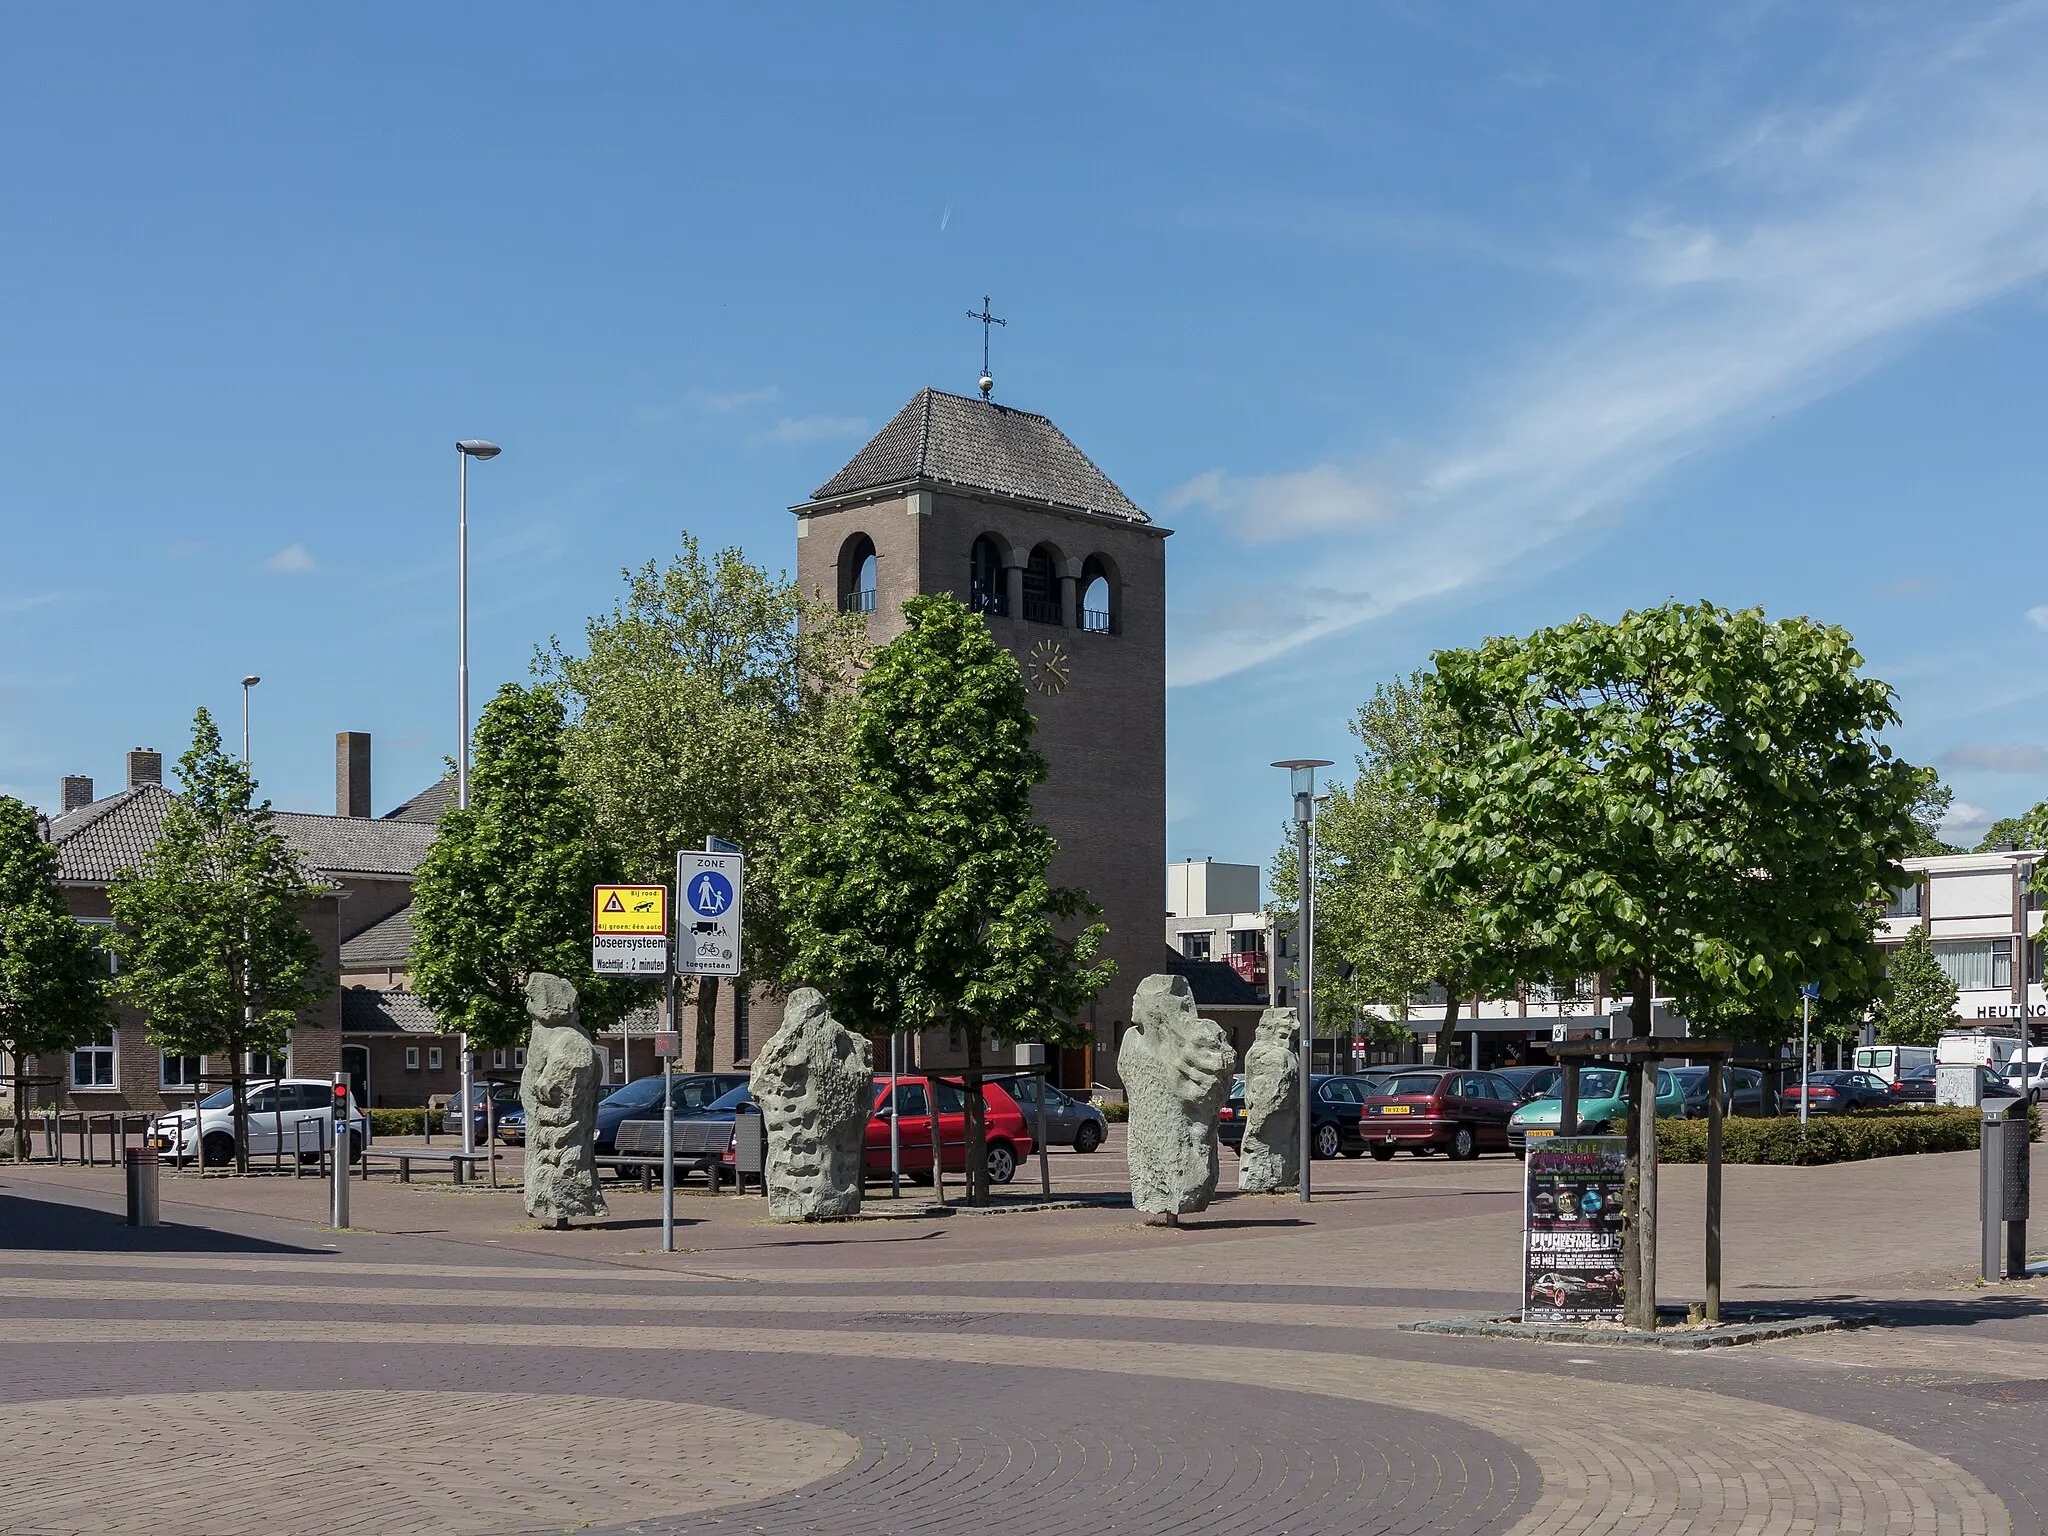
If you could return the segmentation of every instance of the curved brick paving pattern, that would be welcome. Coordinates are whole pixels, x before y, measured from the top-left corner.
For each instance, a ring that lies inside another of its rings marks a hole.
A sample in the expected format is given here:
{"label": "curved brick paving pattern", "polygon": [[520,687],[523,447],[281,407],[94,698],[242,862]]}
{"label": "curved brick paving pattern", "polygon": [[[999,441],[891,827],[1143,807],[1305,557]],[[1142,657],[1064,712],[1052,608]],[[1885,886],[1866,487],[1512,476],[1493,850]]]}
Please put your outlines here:
{"label": "curved brick paving pattern", "polygon": [[[361,1529],[366,1515],[378,1533],[462,1536],[541,1527],[561,1528],[724,1506],[801,1486],[856,1458],[857,1443],[834,1429],[697,1404],[637,1403],[628,1417],[610,1400],[568,1395],[387,1391],[254,1390],[45,1399],[10,1406],[0,1476],[0,1516],[17,1536],[154,1536],[166,1531],[206,1532],[211,1536]],[[93,1446],[89,1476],[79,1477],[79,1446]],[[295,1349],[293,1368],[303,1374],[310,1361]],[[591,1432],[601,1422],[615,1427],[600,1439]]]}

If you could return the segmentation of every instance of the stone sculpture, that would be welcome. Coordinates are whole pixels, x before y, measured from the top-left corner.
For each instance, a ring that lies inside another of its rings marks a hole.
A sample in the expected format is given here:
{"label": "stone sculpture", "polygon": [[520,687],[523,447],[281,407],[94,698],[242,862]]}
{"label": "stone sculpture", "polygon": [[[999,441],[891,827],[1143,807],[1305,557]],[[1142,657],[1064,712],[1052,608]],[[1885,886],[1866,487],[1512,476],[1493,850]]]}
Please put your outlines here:
{"label": "stone sculpture", "polygon": [[569,1216],[607,1215],[598,1180],[594,1150],[597,1105],[604,1073],[600,1051],[578,1021],[577,992],[568,980],[538,971],[529,976],[524,990],[531,1031],[519,1091],[525,1114],[525,1204],[528,1215],[566,1229]]}
{"label": "stone sculpture", "polygon": [[1267,1008],[1262,1015],[1245,1062],[1245,1121],[1238,1167],[1240,1192],[1262,1193],[1299,1188],[1300,1121],[1299,1117],[1300,1025],[1294,1008]]}
{"label": "stone sculpture", "polygon": [[1154,974],[1139,984],[1133,1006],[1133,1023],[1125,1033],[1116,1059],[1129,1101],[1127,1145],[1134,1208],[1159,1215],[1170,1225],[1181,1215],[1206,1209],[1218,1183],[1217,1120],[1229,1091],[1234,1054],[1220,1026],[1198,1015],[1185,977]]}
{"label": "stone sculpture", "polygon": [[789,997],[782,1026],[757,1054],[750,1078],[753,1097],[764,1115],[767,1144],[765,1181],[771,1218],[782,1222],[852,1217],[859,1213],[862,1200],[866,1134],[872,1106],[872,1056],[869,1042],[833,1020],[819,991],[801,987]]}

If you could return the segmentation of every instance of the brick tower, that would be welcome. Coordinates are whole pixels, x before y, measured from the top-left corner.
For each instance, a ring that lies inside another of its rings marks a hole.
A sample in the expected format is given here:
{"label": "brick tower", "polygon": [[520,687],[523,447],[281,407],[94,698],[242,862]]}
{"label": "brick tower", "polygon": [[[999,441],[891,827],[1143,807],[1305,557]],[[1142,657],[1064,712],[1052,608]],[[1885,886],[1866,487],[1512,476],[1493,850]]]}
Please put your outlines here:
{"label": "brick tower", "polygon": [[901,603],[919,593],[952,593],[980,613],[1021,666],[1051,775],[1035,794],[1036,812],[1060,844],[1051,878],[1087,890],[1103,911],[1117,975],[1088,1011],[1100,1050],[1063,1052],[1059,1080],[1071,1087],[1114,1081],[1113,1047],[1139,980],[1160,968],[1164,944],[1165,796],[1164,540],[1170,531],[1154,524],[1049,419],[990,402],[925,389],[915,397],[809,501],[796,506],[799,580],[849,611],[865,612],[876,643],[902,632]]}

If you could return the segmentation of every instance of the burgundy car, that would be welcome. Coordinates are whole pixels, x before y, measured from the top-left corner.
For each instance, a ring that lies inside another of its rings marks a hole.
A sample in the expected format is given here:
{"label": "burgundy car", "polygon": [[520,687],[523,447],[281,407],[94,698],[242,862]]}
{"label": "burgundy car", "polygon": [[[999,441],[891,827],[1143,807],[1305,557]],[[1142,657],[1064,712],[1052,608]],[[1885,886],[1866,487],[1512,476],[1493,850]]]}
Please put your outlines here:
{"label": "burgundy car", "polygon": [[[890,1172],[890,1116],[896,1117],[900,1165],[905,1174],[924,1184],[932,1181],[932,1123],[926,1079],[905,1077],[897,1080],[892,1104],[888,1077],[876,1077],[874,1109],[866,1131],[865,1175],[870,1179],[887,1179]],[[1009,1184],[1019,1163],[1035,1149],[1022,1109],[1001,1086],[985,1081],[985,1132],[990,1183]],[[936,1080],[939,1137],[943,1167],[947,1172],[964,1172],[966,1136],[965,1091],[957,1081]]]}
{"label": "burgundy car", "polygon": [[1508,1123],[1519,1099],[1512,1083],[1489,1072],[1448,1069],[1412,1069],[1386,1074],[1382,1093],[1366,1099],[1359,1130],[1375,1160],[1385,1161],[1404,1148],[1420,1156],[1439,1149],[1458,1161],[1476,1157],[1483,1149],[1508,1150]]}

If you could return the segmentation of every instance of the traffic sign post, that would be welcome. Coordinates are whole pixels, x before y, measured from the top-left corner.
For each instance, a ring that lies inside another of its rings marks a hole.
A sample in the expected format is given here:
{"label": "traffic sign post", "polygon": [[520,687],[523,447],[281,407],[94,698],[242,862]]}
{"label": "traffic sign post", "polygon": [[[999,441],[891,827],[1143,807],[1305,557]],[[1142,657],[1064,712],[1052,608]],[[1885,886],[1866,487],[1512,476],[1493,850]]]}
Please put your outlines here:
{"label": "traffic sign post", "polygon": [[668,889],[659,885],[601,885],[594,887],[592,971],[600,975],[635,976],[660,976],[668,971]]}
{"label": "traffic sign post", "polygon": [[331,1226],[337,1230],[346,1230],[350,1224],[348,1171],[350,1139],[349,1107],[349,1079],[345,1073],[334,1073],[332,1082]]}
{"label": "traffic sign post", "polygon": [[736,853],[684,851],[677,858],[677,922],[674,965],[677,976],[739,976],[742,962],[741,915],[743,903],[743,857]]}

